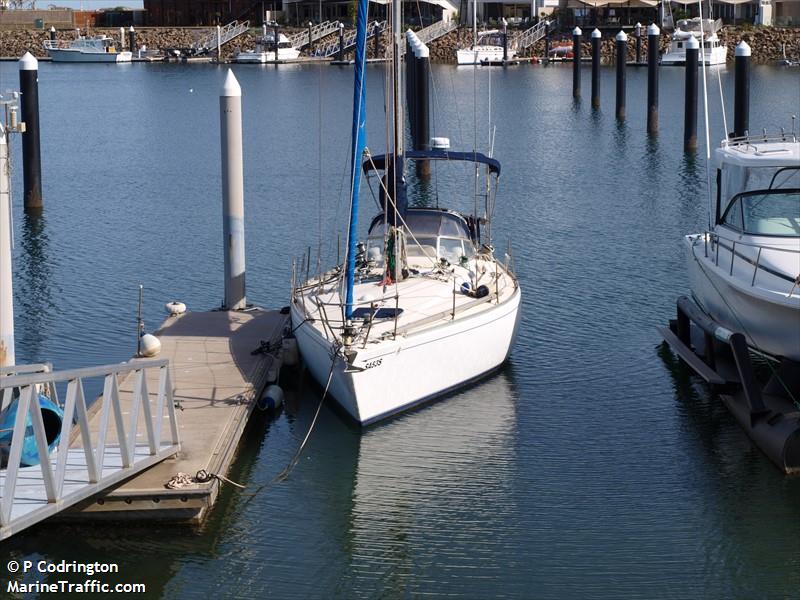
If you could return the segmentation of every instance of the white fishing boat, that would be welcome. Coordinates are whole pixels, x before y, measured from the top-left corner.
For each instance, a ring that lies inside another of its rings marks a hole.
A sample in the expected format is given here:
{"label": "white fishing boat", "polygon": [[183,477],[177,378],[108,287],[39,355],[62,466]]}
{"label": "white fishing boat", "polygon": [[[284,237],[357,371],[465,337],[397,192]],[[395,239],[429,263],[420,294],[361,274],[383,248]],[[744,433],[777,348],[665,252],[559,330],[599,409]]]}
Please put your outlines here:
{"label": "white fishing boat", "polygon": [[686,60],[686,43],[691,38],[696,38],[699,43],[702,37],[702,49],[705,59],[702,55],[698,60],[710,66],[717,65],[725,65],[727,58],[727,47],[721,43],[717,33],[722,24],[721,20],[693,18],[679,20],[676,28],[672,35],[668,51],[661,56],[661,65],[684,65]]}
{"label": "white fishing boat", "polygon": [[717,172],[717,193],[711,207],[713,227],[705,233],[690,235],[685,237],[692,294],[698,305],[719,324],[728,329],[744,334],[749,345],[765,354],[800,361],[800,143],[795,135],[783,133],[772,137],[764,135],[725,140],[715,152]]}
{"label": "white fishing boat", "polygon": [[292,46],[288,38],[283,33],[278,33],[277,58],[274,40],[274,36],[261,38],[257,41],[255,50],[239,52],[235,58],[235,62],[240,63],[262,63],[297,59],[300,55],[300,51]]}
{"label": "white fishing boat", "polygon": [[[499,30],[487,30],[476,34],[473,45],[469,48],[461,49],[457,50],[457,65],[469,65],[502,62],[504,58],[503,39],[503,33]],[[506,53],[507,60],[513,60],[516,56],[516,50],[509,47]]]}
{"label": "white fishing boat", "polygon": [[[489,235],[497,181],[501,169],[499,161],[478,152],[454,152],[441,147],[428,151],[406,151],[403,146],[400,53],[400,1],[396,0],[392,18],[395,31],[389,105],[393,109],[388,154],[374,157],[366,148],[365,124],[366,0],[360,0],[358,6],[354,116],[351,164],[351,205],[346,256],[342,265],[293,285],[290,310],[293,328],[305,365],[313,376],[353,419],[364,426],[471,383],[500,367],[511,352],[519,320],[520,286],[508,263],[495,259]],[[454,162],[471,161],[476,167],[467,178],[470,191],[478,174],[485,174],[487,187],[468,193],[464,199],[471,207],[479,196],[485,203],[480,214],[466,214],[439,208],[407,208],[404,171],[405,160]],[[378,213],[369,227],[366,243],[356,245],[358,204],[362,173],[378,174]]]}
{"label": "white fishing boat", "polygon": [[117,63],[132,62],[132,52],[122,50],[115,39],[102,35],[94,37],[82,36],[72,40],[45,40],[44,45],[45,50],[54,62],[92,62]]}

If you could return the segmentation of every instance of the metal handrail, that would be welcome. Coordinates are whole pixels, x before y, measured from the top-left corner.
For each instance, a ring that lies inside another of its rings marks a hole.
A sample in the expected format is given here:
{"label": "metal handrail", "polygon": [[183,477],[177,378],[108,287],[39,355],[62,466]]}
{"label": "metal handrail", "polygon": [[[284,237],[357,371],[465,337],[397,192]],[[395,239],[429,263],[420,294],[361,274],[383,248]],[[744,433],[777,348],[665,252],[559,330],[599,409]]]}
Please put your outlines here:
{"label": "metal handrail", "polygon": [[[416,35],[420,42],[427,44],[457,29],[459,24],[454,20],[440,20],[416,32]],[[404,56],[406,48],[405,45],[401,45],[400,50],[400,55]]]}
{"label": "metal handrail", "polygon": [[213,30],[207,35],[196,42],[190,47],[197,53],[206,52],[213,48],[224,45],[233,39],[243,34],[249,30],[249,21],[240,22],[238,21],[233,21],[220,29],[219,41],[217,39],[217,31]]}
{"label": "metal handrail", "polygon": [[[797,286],[797,282],[800,278],[800,271],[794,280],[788,275],[781,273],[761,264],[761,255],[763,250],[794,253],[798,255],[800,265],[800,249],[771,246],[743,241],[723,236],[715,232],[706,232],[703,236],[705,257],[709,258],[708,242],[710,242],[715,266],[719,266],[719,250],[721,246],[731,252],[731,260],[729,265],[728,274],[732,276],[735,259],[737,256],[747,263],[753,266],[753,275],[751,281],[751,288],[755,283],[757,274],[760,269]],[[737,245],[759,250],[754,260],[735,250]],[[731,246],[725,245],[722,241],[729,242]]]}
{"label": "metal handrail", "polygon": [[[317,57],[329,57],[340,51],[340,45],[338,37],[330,40],[318,46],[314,51],[313,55]],[[376,33],[376,25],[377,27],[377,33],[380,34],[385,30],[387,25],[386,21],[374,21],[367,24],[367,36],[373,38]],[[345,51],[355,46],[356,42],[356,30],[354,29],[344,34],[342,42],[342,49]]]}
{"label": "metal handrail", "polygon": [[339,30],[339,21],[325,21],[312,27],[310,39],[309,38],[309,33],[307,29],[301,32],[292,35],[287,37],[294,48],[298,49],[302,48],[319,39],[327,36]]}
{"label": "metal handrail", "polygon": [[[176,452],[180,445],[168,359],[151,359],[119,364],[52,372],[44,364],[13,368],[17,374],[0,378],[0,391],[3,395],[18,392],[18,404],[0,502],[0,526],[5,530],[2,538],[13,533],[15,522],[12,515],[24,444],[30,418],[39,458],[39,468],[47,499],[42,498],[42,508],[52,512],[51,507],[67,501],[63,496],[72,439],[71,432],[75,419],[80,432],[80,447],[85,458],[87,490],[96,491],[101,485],[109,468],[104,462],[112,418],[122,467],[115,467],[113,481],[120,481],[120,471],[134,473],[136,464],[157,457],[165,457]],[[58,448],[55,453],[55,470],[52,469],[41,406],[38,401],[40,387],[48,387],[53,402],[58,402],[54,384],[65,381],[67,386]],[[83,379],[103,376],[104,382],[97,438],[93,444],[84,389]],[[132,401],[126,427],[120,399],[120,376],[132,376]],[[152,400],[147,385],[147,371],[158,370],[158,391]],[[169,419],[169,444],[164,446],[162,432],[164,417]],[[144,444],[137,440],[141,412],[144,418],[145,436]],[[26,467],[26,481],[34,477],[35,467]],[[147,457],[141,456],[141,451],[143,444],[147,447]],[[68,494],[71,502],[76,501],[74,491]],[[30,518],[26,517],[25,523],[30,524]]]}
{"label": "metal handrail", "polygon": [[549,21],[545,20],[538,23],[526,30],[514,36],[511,40],[511,48],[518,50],[527,48],[543,38],[546,34]]}
{"label": "metal handrail", "polygon": [[743,145],[747,146],[756,143],[781,142],[798,142],[797,134],[794,131],[790,132],[781,131],[780,133],[769,133],[763,132],[760,134],[749,134],[742,136],[729,138],[721,140],[720,148],[731,147]]}

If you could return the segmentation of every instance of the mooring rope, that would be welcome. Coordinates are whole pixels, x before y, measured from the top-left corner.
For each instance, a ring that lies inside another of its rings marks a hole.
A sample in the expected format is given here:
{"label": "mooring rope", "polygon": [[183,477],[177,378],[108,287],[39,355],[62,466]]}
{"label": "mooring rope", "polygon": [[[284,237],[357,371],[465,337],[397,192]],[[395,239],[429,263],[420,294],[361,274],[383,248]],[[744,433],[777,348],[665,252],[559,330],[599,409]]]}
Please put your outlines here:
{"label": "mooring rope", "polygon": [[321,397],[310,425],[300,445],[295,453],[285,467],[274,477],[269,481],[257,487],[247,498],[241,507],[246,507],[259,493],[282,481],[286,480],[294,468],[298,463],[301,455],[306,446],[311,435],[314,430],[324,402],[327,396],[331,384],[335,366],[336,358],[339,352],[339,346],[335,345],[332,349],[332,353],[331,366],[323,393]]}

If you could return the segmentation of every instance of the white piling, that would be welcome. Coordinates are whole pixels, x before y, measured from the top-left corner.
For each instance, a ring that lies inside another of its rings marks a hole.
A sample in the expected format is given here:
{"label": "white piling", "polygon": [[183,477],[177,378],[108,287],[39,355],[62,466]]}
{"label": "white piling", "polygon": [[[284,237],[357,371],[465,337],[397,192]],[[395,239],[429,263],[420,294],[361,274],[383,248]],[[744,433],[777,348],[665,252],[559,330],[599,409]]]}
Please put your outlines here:
{"label": "white piling", "polygon": [[125,49],[125,31],[124,27],[120,27],[119,29],[120,39],[119,46],[119,50],[121,51]]}
{"label": "white piling", "polygon": [[239,310],[246,308],[245,283],[245,247],[244,224],[243,171],[242,121],[241,110],[241,88],[232,71],[229,68],[220,98],[222,176],[223,208],[223,236],[225,271],[225,290],[223,308],[230,310]]}
{"label": "white piling", "polygon": [[8,168],[8,144],[7,135],[4,125],[0,122],[0,367],[13,366],[15,361],[14,324],[11,247],[11,213],[10,180]]}
{"label": "white piling", "polygon": [[216,28],[217,56],[217,61],[221,63],[221,57],[222,33],[221,26],[217,24]]}

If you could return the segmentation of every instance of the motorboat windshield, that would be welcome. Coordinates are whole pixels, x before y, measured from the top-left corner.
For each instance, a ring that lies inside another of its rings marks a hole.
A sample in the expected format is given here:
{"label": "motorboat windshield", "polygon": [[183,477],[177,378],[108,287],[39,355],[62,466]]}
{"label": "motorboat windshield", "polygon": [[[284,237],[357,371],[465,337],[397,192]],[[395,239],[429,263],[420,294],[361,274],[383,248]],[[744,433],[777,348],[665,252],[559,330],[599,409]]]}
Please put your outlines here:
{"label": "motorboat windshield", "polygon": [[786,188],[742,192],[731,199],[721,219],[721,224],[743,234],[762,236],[800,237],[800,188],[784,189]]}
{"label": "motorboat windshield", "polygon": [[[740,230],[746,230],[734,211],[745,209],[751,202],[762,206],[765,202],[753,200],[742,200],[741,195],[746,192],[764,192],[770,200],[768,204],[786,203],[787,219],[791,216],[791,206],[794,201],[794,216],[798,216],[796,190],[800,188],[800,143],[792,141],[787,142],[757,143],[749,141],[724,145],[716,151],[718,170],[716,208],[717,222],[722,223],[725,215],[732,211],[729,218],[739,222]],[[734,203],[741,207],[735,208]]]}

